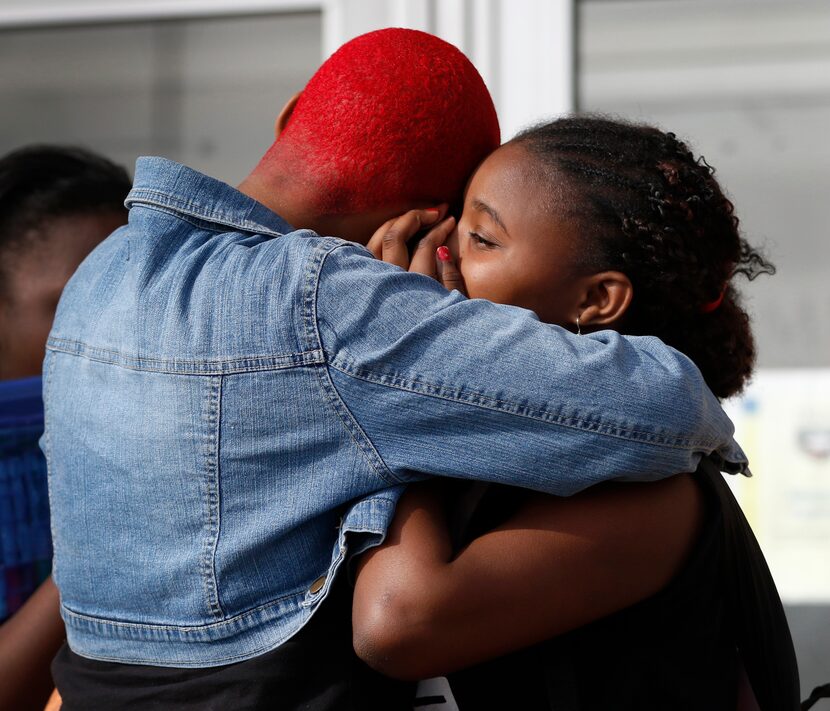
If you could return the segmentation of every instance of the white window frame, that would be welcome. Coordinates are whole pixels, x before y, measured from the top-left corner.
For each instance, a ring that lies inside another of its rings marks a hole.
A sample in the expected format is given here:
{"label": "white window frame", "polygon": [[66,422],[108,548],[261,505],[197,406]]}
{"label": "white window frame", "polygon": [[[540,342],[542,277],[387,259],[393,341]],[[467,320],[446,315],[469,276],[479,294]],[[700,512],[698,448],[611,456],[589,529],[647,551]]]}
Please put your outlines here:
{"label": "white window frame", "polygon": [[433,33],[456,45],[470,57],[481,73],[493,96],[499,113],[503,136],[506,140],[525,124],[574,111],[575,63],[574,0],[99,0],[6,0],[0,8],[0,30],[29,27],[237,16],[302,12],[321,12],[323,31],[323,59],[344,42],[361,33],[387,26],[411,27]]}
{"label": "white window frame", "polygon": [[321,11],[323,3],[319,0],[239,0],[232,2],[220,0],[79,0],[72,2],[65,0],[6,0],[5,6],[0,6],[0,29],[81,24],[98,24],[177,19],[184,19],[310,11]]}

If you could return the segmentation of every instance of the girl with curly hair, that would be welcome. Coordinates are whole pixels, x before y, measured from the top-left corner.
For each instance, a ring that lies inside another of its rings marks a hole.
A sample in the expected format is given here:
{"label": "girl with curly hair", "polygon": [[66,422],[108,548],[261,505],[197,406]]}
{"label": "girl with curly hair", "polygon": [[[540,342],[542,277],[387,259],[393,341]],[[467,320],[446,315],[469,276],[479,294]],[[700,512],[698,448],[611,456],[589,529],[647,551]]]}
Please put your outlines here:
{"label": "girl with curly hair", "polygon": [[[375,668],[402,679],[448,676],[420,695],[447,708],[581,711],[605,709],[735,709],[739,702],[776,710],[798,708],[798,679],[792,643],[778,594],[751,530],[722,478],[717,460],[707,459],[693,472],[656,483],[602,485],[565,499],[494,486],[462,485],[460,492],[437,491],[435,482],[411,487],[402,498],[387,543],[362,557],[356,584],[353,613],[355,649]],[[368,245],[378,257],[436,277],[470,296],[533,310],[540,320],[589,338],[656,337],[690,357],[720,399],[739,393],[752,373],[756,347],[736,283],[775,269],[741,237],[732,205],[714,177],[714,170],[672,134],[650,127],[591,117],[559,119],[524,131],[485,160],[469,182],[460,221],[447,217],[420,242],[410,259],[400,245],[422,221],[406,215],[383,226]]]}

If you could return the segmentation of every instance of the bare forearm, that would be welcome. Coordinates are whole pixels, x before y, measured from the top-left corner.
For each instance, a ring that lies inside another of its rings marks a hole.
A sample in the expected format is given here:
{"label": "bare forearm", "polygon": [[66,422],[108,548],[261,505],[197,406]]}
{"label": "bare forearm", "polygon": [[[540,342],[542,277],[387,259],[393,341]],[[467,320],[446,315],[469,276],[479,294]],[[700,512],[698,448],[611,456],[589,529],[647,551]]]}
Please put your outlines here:
{"label": "bare forearm", "polygon": [[[358,653],[375,669],[394,677],[414,679],[443,674],[525,647],[603,616],[638,599],[621,599],[599,585],[591,585],[595,571],[588,568],[601,564],[587,540],[557,540],[553,546],[563,551],[559,560],[549,555],[550,543],[539,540],[544,534],[539,531],[500,529],[472,542],[454,561],[443,555],[428,556],[419,546],[408,546],[407,536],[420,536],[423,542],[426,527],[423,521],[411,520],[400,545],[377,552],[376,570],[383,573],[369,580],[359,578],[355,601],[357,618],[355,643]],[[371,595],[365,595],[361,583],[375,587]]]}
{"label": "bare forearm", "polygon": [[64,626],[59,613],[59,594],[50,577],[38,589],[22,608],[0,628],[0,708],[24,711],[43,708],[53,687],[49,664],[63,641],[65,635]]}
{"label": "bare forearm", "polygon": [[542,641],[617,611],[660,590],[681,566],[696,534],[700,511],[695,484],[686,477],[651,485],[623,485],[587,493],[572,499],[535,497],[505,525],[476,539],[452,561],[439,509],[427,500],[406,500],[388,543],[363,565],[355,591],[355,640],[357,652],[376,668],[394,677],[413,678],[442,674]]}
{"label": "bare forearm", "polygon": [[446,524],[446,518],[438,486],[434,483],[415,485],[408,490],[398,505],[396,516],[384,545],[363,555],[359,563],[353,605],[354,646],[358,654],[374,668],[389,675],[404,678],[419,678],[413,663],[423,644],[414,644],[416,638],[428,643],[431,636],[431,610],[435,600],[433,587],[437,581],[443,588],[447,581],[445,576],[452,559],[452,551]]}

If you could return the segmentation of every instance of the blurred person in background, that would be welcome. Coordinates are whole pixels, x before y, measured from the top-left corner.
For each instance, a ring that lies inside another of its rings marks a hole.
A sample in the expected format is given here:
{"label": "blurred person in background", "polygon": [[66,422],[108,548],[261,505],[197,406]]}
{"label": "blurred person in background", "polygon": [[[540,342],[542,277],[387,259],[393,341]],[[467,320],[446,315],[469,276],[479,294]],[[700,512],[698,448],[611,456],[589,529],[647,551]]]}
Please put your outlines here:
{"label": "blurred person in background", "polygon": [[41,371],[46,341],[63,287],[81,262],[107,235],[126,222],[125,198],[132,184],[126,170],[95,154],[77,147],[29,146],[0,158],[0,542],[0,709],[41,709],[52,686],[49,664],[64,637],[57,590],[49,576],[52,556],[45,460],[37,443],[43,431]]}

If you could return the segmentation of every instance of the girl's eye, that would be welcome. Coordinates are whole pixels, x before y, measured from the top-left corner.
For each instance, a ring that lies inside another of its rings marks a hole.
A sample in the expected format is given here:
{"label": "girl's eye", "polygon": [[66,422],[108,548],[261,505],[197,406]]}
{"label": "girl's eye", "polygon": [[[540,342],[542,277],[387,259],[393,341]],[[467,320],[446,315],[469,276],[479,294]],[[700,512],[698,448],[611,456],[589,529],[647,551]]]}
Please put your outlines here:
{"label": "girl's eye", "polygon": [[477,233],[469,230],[468,234],[473,243],[477,245],[482,247],[486,247],[490,248],[495,246],[494,244]]}

